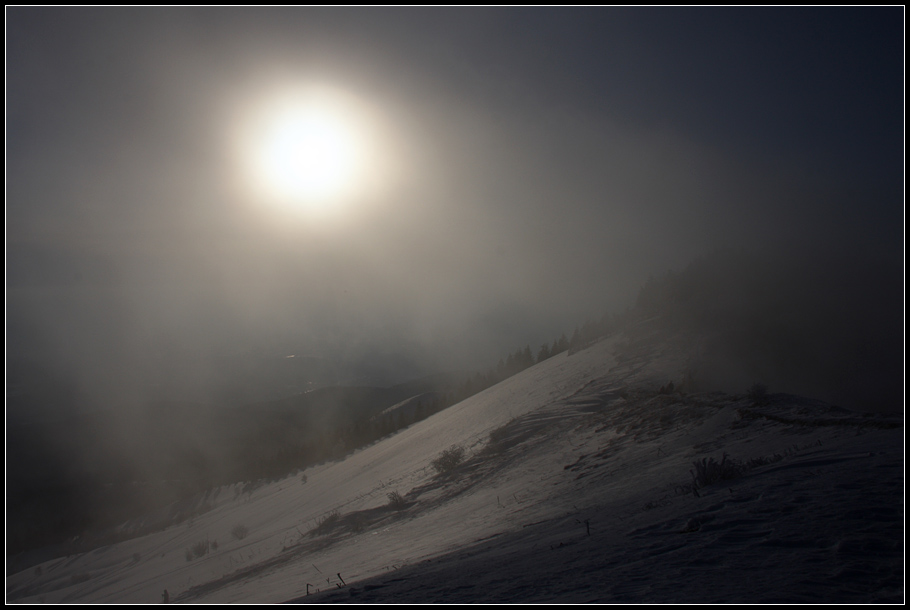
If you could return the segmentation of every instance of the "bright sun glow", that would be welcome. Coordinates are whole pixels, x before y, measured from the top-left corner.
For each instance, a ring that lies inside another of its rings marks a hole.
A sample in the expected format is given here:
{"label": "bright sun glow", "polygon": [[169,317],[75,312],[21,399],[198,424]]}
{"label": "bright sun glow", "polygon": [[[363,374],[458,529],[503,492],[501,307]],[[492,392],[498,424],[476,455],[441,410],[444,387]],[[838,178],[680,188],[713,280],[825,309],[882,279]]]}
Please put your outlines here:
{"label": "bright sun glow", "polygon": [[327,89],[306,88],[287,90],[271,96],[265,96],[247,121],[241,147],[249,183],[255,198],[279,204],[288,209],[324,214],[332,212],[367,187],[366,159],[369,151],[369,129],[355,102],[341,94]]}
{"label": "bright sun glow", "polygon": [[303,106],[289,108],[279,112],[272,118],[262,135],[261,148],[258,153],[261,176],[278,197],[305,202],[324,201],[344,190],[354,178],[357,161],[356,143],[354,136],[340,118],[332,115],[327,109]]}

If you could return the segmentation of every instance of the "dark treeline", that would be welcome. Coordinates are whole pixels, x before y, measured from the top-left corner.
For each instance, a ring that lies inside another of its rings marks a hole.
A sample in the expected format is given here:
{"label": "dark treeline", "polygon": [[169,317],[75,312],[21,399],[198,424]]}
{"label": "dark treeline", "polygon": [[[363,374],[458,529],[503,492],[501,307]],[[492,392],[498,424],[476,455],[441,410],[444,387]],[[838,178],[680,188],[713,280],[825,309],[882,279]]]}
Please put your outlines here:
{"label": "dark treeline", "polygon": [[569,340],[564,333],[551,343],[542,343],[535,356],[529,344],[501,359],[496,366],[484,372],[478,372],[462,383],[455,395],[455,402],[461,401],[498,383],[534,365],[564,352],[572,354],[589,346],[600,339],[618,332],[627,321],[635,314],[633,310],[620,314],[605,313],[599,320],[588,320],[580,327],[576,327]]}

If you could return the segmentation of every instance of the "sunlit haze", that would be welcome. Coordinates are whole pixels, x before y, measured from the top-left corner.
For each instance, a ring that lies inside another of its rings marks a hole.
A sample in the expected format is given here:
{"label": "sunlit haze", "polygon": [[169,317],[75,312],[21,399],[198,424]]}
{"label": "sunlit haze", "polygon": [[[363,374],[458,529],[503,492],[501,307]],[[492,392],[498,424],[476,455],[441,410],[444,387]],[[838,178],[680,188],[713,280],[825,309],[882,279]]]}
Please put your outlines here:
{"label": "sunlit haze", "polygon": [[[721,248],[737,248],[822,265],[833,258],[900,261],[902,204],[900,36],[891,36],[881,13],[799,12],[792,24],[776,19],[774,11],[492,10],[175,9],[47,10],[9,8],[7,150],[7,321],[10,358],[48,362],[97,406],[142,402],[151,395],[219,396],[229,362],[292,353],[331,360],[399,362],[401,374],[491,366],[516,346],[538,346],[594,317],[631,306],[643,282]],[[779,30],[782,47],[752,44]]]}
{"label": "sunlit haze", "polygon": [[[250,198],[316,216],[330,214],[335,207],[350,204],[365,196],[369,185],[369,163],[376,155],[375,148],[383,143],[373,141],[376,131],[358,111],[350,95],[324,87],[287,85],[265,96],[246,116],[236,116],[241,125],[233,127],[239,135],[237,139],[239,171],[248,173]],[[393,149],[393,142],[386,146]]]}

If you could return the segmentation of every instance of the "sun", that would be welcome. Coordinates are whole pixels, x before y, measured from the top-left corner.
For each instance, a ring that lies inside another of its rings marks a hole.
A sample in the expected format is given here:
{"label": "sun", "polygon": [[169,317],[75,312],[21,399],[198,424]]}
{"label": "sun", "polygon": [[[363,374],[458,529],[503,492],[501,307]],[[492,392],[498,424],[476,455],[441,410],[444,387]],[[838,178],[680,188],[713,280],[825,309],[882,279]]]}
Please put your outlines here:
{"label": "sun", "polygon": [[355,138],[350,129],[339,117],[333,115],[328,109],[309,106],[289,108],[275,114],[263,132],[258,156],[259,170],[265,186],[282,199],[294,200],[304,203],[323,202],[342,193],[354,178],[357,164],[357,151]]}
{"label": "sun", "polygon": [[362,186],[367,148],[365,131],[357,114],[350,111],[343,98],[331,92],[310,89],[300,91],[296,90],[277,95],[262,103],[249,125],[243,146],[253,188],[259,197],[292,209],[325,212],[340,205]]}
{"label": "sun", "polygon": [[279,71],[277,77],[272,75],[237,83],[223,96],[223,131],[229,169],[225,176],[225,187],[235,200],[268,222],[275,220],[289,227],[309,226],[318,227],[348,226],[370,216],[397,199],[396,194],[407,188],[415,175],[413,167],[414,148],[409,137],[408,123],[384,97],[320,80],[301,80]]}

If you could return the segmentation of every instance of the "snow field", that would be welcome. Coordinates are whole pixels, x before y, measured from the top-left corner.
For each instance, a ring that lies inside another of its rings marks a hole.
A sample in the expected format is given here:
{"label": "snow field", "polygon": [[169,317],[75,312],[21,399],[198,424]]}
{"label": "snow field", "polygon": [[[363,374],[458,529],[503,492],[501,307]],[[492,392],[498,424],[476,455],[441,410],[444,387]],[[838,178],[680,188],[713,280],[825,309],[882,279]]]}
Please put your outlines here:
{"label": "snow field", "polygon": [[[40,575],[31,570],[8,577],[7,595],[20,602],[158,602],[165,587],[172,601],[213,603],[302,601],[411,602],[631,601],[650,602],[894,601],[903,597],[902,429],[867,425],[854,415],[790,396],[759,409],[743,397],[720,394],[659,394],[656,387],[684,376],[689,356],[683,344],[662,344],[642,332],[637,339],[617,336],[574,354],[562,353],[431,417],[336,462],[308,468],[306,485],[296,475],[234,498],[231,489],[219,493],[210,512],[162,532],[45,564]],[[742,465],[742,477],[691,490],[695,459],[721,461],[725,454]],[[452,477],[437,476],[429,464],[441,451],[457,443],[466,449],[466,461]],[[217,540],[218,549],[187,562],[186,549],[202,539]],[[398,491],[408,503],[401,511],[389,507],[388,492]],[[238,541],[230,533],[239,524],[247,527],[250,535]]]}

